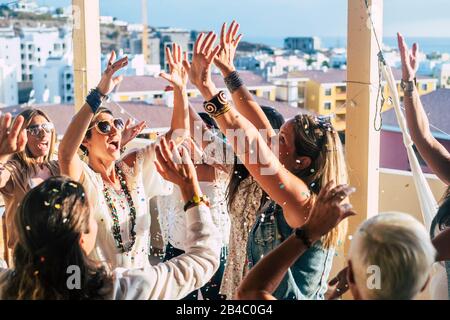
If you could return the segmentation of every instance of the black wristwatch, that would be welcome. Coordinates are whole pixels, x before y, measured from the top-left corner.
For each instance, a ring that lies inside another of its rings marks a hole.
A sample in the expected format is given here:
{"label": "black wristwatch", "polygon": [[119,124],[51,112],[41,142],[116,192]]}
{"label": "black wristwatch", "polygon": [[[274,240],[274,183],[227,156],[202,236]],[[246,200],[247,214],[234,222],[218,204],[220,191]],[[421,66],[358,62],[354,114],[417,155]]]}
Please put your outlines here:
{"label": "black wristwatch", "polygon": [[313,244],[311,240],[304,229],[300,227],[301,228],[296,228],[294,232],[297,239],[300,239],[303,243],[308,249],[311,248],[312,244]]}
{"label": "black wristwatch", "polygon": [[406,96],[412,96],[412,94],[417,84],[417,81],[415,77],[414,80],[410,81],[401,80],[400,86],[404,92]]}

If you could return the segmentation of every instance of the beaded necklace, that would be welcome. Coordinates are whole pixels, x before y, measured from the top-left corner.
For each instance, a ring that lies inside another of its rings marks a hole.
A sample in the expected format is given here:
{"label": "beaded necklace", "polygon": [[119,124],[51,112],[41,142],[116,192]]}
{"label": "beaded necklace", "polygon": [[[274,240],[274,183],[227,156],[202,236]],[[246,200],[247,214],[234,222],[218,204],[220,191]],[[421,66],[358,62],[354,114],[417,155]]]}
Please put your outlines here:
{"label": "beaded necklace", "polygon": [[133,200],[127,186],[125,178],[122,172],[116,164],[115,169],[117,174],[120,182],[121,188],[123,191],[128,202],[130,211],[129,214],[131,225],[130,231],[131,239],[131,243],[125,248],[122,240],[118,215],[117,210],[113,202],[110,194],[105,183],[103,190],[107,205],[109,206],[113,220],[113,224],[112,229],[114,240],[115,238],[117,248],[121,250],[123,254],[124,253],[131,251],[132,247],[133,247],[136,240],[136,234],[135,230],[136,220],[136,210],[134,206]]}

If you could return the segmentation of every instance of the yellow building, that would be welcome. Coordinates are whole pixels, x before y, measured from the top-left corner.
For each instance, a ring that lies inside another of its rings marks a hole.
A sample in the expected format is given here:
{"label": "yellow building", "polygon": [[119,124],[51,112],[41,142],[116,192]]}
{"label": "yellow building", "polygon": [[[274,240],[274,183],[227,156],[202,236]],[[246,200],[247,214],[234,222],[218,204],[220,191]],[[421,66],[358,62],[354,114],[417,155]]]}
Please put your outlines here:
{"label": "yellow building", "polygon": [[[274,79],[273,82],[277,87],[276,96],[278,101],[279,100],[288,102],[291,106],[304,108],[321,115],[326,115],[335,114],[334,123],[333,123],[337,130],[345,130],[345,120],[346,108],[355,106],[352,96],[347,102],[347,74],[346,70],[334,69],[328,69],[327,71],[317,70],[299,71],[290,73],[284,76]],[[426,94],[436,90],[437,84],[437,79],[419,76],[417,79],[417,85],[420,95]],[[383,81],[382,86],[383,96],[385,100],[383,107],[383,111],[389,110],[392,106],[389,98],[390,94],[388,89]],[[402,100],[403,93],[400,88],[401,74],[401,70],[397,69],[393,69],[394,76],[397,82],[397,86]],[[372,90],[377,90],[377,84],[373,84]]]}

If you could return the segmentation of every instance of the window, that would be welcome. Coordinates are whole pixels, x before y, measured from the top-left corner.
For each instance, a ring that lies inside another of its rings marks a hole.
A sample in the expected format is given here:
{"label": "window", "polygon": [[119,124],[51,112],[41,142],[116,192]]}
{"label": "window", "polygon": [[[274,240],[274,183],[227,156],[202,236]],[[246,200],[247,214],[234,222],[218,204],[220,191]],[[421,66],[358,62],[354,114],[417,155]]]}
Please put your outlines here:
{"label": "window", "polygon": [[29,51],[30,49],[31,51],[33,47],[30,43],[28,46]]}
{"label": "window", "polygon": [[325,91],[325,96],[331,96],[332,93],[332,89],[330,88],[326,88]]}
{"label": "window", "polygon": [[33,75],[29,75],[29,79],[30,81],[33,80]]}
{"label": "window", "polygon": [[427,91],[428,90],[428,86],[427,83],[423,83],[421,84],[421,88],[423,91]]}
{"label": "window", "polygon": [[163,95],[161,94],[155,94],[154,97],[154,99],[162,99],[163,97]]}
{"label": "window", "polygon": [[325,102],[324,105],[324,109],[327,110],[331,110],[331,102]]}

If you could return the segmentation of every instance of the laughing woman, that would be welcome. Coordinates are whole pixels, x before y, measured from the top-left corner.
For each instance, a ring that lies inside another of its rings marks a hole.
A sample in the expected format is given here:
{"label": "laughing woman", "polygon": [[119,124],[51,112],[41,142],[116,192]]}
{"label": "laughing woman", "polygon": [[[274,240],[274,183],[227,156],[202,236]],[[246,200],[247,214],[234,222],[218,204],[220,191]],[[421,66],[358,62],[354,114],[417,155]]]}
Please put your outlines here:
{"label": "laughing woman", "polygon": [[[226,24],[222,28],[220,46],[215,48],[211,60],[209,51],[198,49],[204,41],[202,33],[198,38],[194,48],[192,65],[186,64],[191,81],[199,90],[205,99],[204,108],[217,122],[221,130],[227,137],[237,155],[260,186],[271,197],[261,208],[249,236],[247,248],[247,257],[250,267],[254,266],[258,261],[291,235],[295,229],[308,248],[305,254],[294,263],[275,291],[274,296],[279,299],[324,299],[324,294],[327,290],[327,282],[333,259],[335,250],[346,233],[346,222],[342,223],[313,244],[310,236],[302,227],[308,219],[310,211],[321,188],[331,181],[341,185],[347,183],[347,175],[342,146],[337,133],[329,122],[323,119],[305,115],[298,115],[284,124],[277,135],[264,113],[248,91],[234,68],[233,59],[241,36],[236,37],[239,25],[234,22],[226,33]],[[213,60],[224,76],[228,88],[232,95],[236,109],[227,100],[225,92],[219,92],[211,80],[211,67]],[[271,151],[267,142],[277,142],[278,150]],[[264,130],[268,134],[261,135],[259,130]],[[246,133],[240,136],[234,133]]]}
{"label": "laughing woman", "polygon": [[[93,90],[86,99],[86,103],[76,115],[71,123],[59,148],[59,158],[62,173],[83,184],[99,227],[96,247],[92,255],[113,269],[117,267],[131,268],[149,266],[150,217],[148,207],[148,199],[154,196],[170,193],[172,186],[159,175],[155,167],[155,143],[130,153],[120,159],[120,145],[123,123],[122,119],[115,119],[110,111],[100,106],[105,96],[121,81],[121,77],[113,78],[113,74],[128,64],[126,57],[115,62],[115,55],[113,51],[106,70],[97,88]],[[172,53],[167,48],[167,55],[171,74],[160,74],[174,86],[174,109],[171,128],[165,137],[171,137],[178,133],[181,140],[189,128],[188,107],[186,90],[187,76],[181,63],[181,48],[174,44]],[[80,147],[88,157],[88,164],[82,162],[77,153]]]}

